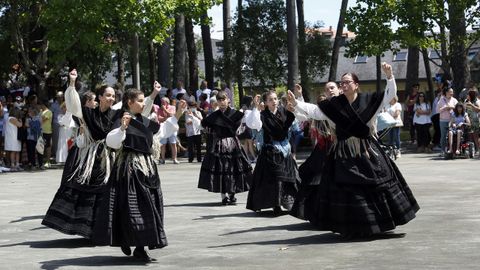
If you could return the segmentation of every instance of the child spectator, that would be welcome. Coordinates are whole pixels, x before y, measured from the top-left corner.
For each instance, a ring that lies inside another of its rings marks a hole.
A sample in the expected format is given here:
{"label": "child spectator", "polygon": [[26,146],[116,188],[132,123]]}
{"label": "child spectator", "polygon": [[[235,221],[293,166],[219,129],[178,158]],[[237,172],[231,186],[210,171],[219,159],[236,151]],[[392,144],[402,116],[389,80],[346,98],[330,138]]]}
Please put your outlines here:
{"label": "child spectator", "polygon": [[[27,148],[28,160],[30,168],[34,168],[36,167],[41,168],[42,164],[41,156],[36,150],[36,146],[38,139],[41,135],[41,121],[38,109],[34,107],[28,107],[28,113],[26,119],[25,125],[27,128]],[[38,160],[38,165],[37,163]]]}

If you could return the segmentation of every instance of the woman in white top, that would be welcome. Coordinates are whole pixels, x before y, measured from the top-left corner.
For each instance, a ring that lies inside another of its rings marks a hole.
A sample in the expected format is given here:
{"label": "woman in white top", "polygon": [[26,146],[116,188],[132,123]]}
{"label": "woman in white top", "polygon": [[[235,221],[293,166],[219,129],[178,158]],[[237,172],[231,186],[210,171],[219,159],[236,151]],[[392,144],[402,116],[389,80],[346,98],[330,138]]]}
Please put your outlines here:
{"label": "woman in white top", "polygon": [[392,127],[389,133],[389,144],[395,146],[397,150],[397,157],[401,156],[400,155],[400,129],[403,125],[401,118],[402,107],[400,103],[398,103],[398,97],[394,96],[386,107],[386,111],[396,120],[396,126]]}
{"label": "woman in white top", "polygon": [[18,128],[22,127],[23,125],[21,118],[21,110],[15,107],[12,107],[9,112],[9,116],[5,126],[5,151],[10,153],[11,170],[16,171],[21,170],[19,163],[21,147],[21,143],[18,139]]}
{"label": "woman in white top", "polygon": [[431,149],[428,147],[431,141],[431,137],[429,129],[431,125],[431,120],[430,116],[431,112],[431,108],[429,103],[426,99],[425,94],[422,92],[418,94],[414,107],[415,114],[413,120],[417,133],[417,152],[423,152],[432,153]]}
{"label": "woman in white top", "polygon": [[56,163],[62,164],[66,162],[68,154],[68,139],[72,136],[73,128],[75,127],[75,123],[70,112],[66,112],[66,106],[64,102],[60,106],[61,112],[58,116],[59,130],[59,134],[57,146],[56,157]]}

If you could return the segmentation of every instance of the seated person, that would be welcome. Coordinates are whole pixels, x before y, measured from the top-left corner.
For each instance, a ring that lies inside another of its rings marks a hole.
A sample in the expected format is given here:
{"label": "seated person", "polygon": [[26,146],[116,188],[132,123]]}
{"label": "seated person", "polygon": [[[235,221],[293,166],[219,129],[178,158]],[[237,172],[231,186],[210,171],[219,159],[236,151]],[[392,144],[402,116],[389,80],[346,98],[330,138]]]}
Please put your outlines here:
{"label": "seated person", "polygon": [[452,153],[453,136],[456,134],[457,135],[456,148],[455,154],[458,155],[460,154],[460,145],[461,139],[464,133],[464,127],[470,125],[470,121],[467,114],[466,115],[465,110],[462,103],[457,103],[451,115],[451,119],[449,125],[448,140],[449,144],[449,148],[448,153]]}

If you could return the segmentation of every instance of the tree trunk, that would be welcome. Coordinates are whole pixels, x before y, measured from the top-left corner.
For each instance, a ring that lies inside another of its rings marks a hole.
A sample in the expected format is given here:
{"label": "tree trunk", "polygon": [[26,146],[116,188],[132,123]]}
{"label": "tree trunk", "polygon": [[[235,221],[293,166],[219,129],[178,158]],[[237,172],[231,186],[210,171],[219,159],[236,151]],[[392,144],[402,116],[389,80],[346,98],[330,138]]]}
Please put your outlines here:
{"label": "tree trunk", "polygon": [[287,36],[288,58],[288,84],[288,89],[294,90],[294,85],[298,82],[298,43],[296,23],[295,14],[296,10],[295,5],[295,0],[286,0],[287,18]]}
{"label": "tree trunk", "polygon": [[308,75],[307,66],[305,55],[305,51],[306,37],[305,29],[304,6],[304,0],[296,0],[297,5],[298,21],[298,45],[299,43],[298,51],[298,55],[299,67],[301,83],[303,90],[303,96],[306,101],[310,101],[310,80]]}
{"label": "tree trunk", "polygon": [[191,18],[185,18],[185,23],[186,39],[188,52],[189,68],[189,90],[193,93],[198,87],[198,64],[197,51],[194,34],[193,23]]}
{"label": "tree trunk", "polygon": [[345,22],[345,17],[348,4],[348,0],[342,0],[340,14],[335,37],[332,52],[331,62],[329,74],[329,79],[327,80],[335,82],[337,73],[338,61],[339,52],[343,37],[343,30]]}
{"label": "tree trunk", "polygon": [[117,49],[117,82],[118,86],[121,91],[124,91],[125,87],[125,53],[124,48],[120,47],[118,48]]}
{"label": "tree trunk", "polygon": [[132,61],[131,60],[132,67],[132,71],[133,79],[132,77],[133,87],[137,89],[141,89],[140,80],[140,73],[139,52],[139,37],[137,33],[134,33],[132,39],[132,53],[131,57]]}
{"label": "tree trunk", "polygon": [[168,38],[162,44],[158,46],[157,53],[158,76],[159,81],[162,86],[166,86],[171,85],[170,82],[170,50],[171,40],[172,39]]}
{"label": "tree trunk", "polygon": [[10,1],[11,6],[7,23],[11,26],[12,43],[14,48],[17,52],[24,72],[35,78],[38,84],[36,88],[39,99],[40,100],[49,98],[46,83],[51,74],[57,73],[61,65],[48,69],[49,52],[49,42],[47,38],[47,33],[46,29],[39,25],[39,17],[44,2],[36,2],[29,7],[28,17],[30,21],[24,22],[25,18],[20,18],[20,13],[23,7],[20,7],[19,1]]}
{"label": "tree trunk", "polygon": [[451,77],[451,71],[449,59],[448,54],[448,49],[446,33],[445,28],[444,26],[440,26],[440,34],[441,38],[440,42],[441,48],[441,55],[442,53],[441,60],[442,58],[441,66],[446,77],[449,78]]}
{"label": "tree trunk", "polygon": [[379,92],[381,91],[381,80],[382,82],[381,73],[382,75],[381,66],[381,55],[377,55],[376,58],[376,91]]}
{"label": "tree trunk", "polygon": [[231,33],[231,25],[230,4],[230,0],[223,0],[223,38],[224,36],[223,43],[223,47],[224,51],[223,55],[224,59],[224,80],[229,88],[232,89],[231,84],[231,39],[230,41]]}
{"label": "tree trunk", "polygon": [[426,76],[428,87],[427,96],[430,101],[433,101],[434,97],[434,87],[432,81],[432,74],[428,57],[428,53],[426,49],[422,49],[421,51],[423,58],[424,64],[425,66]]}
{"label": "tree trunk", "polygon": [[[212,47],[212,43],[210,33],[210,26],[207,24],[202,24],[201,27],[202,39],[204,55],[205,63],[205,73],[206,81],[212,83],[214,82],[214,63]],[[202,16],[202,20],[204,21],[208,16],[206,12]]]}
{"label": "tree trunk", "polygon": [[154,44],[153,41],[149,41],[148,44],[148,52],[149,66],[149,70],[150,86],[153,86],[154,82],[157,81],[157,74],[156,70],[157,70],[155,55],[156,57],[156,49]]}
{"label": "tree trunk", "polygon": [[183,14],[178,14],[175,19],[175,28],[174,51],[174,56],[173,81],[172,88],[176,87],[178,81],[185,83],[186,75],[185,71],[186,69],[185,61],[186,57],[186,47],[185,24],[185,19]]}
{"label": "tree trunk", "polygon": [[412,90],[412,85],[418,83],[419,81],[419,49],[418,47],[410,46],[408,49],[407,70],[406,77],[405,90],[407,94],[410,94],[411,88]]}
{"label": "tree trunk", "polygon": [[239,98],[240,104],[244,96],[243,83],[243,72],[242,68],[244,64],[244,59],[245,53],[244,48],[242,44],[243,39],[243,35],[240,33],[244,33],[243,8],[243,0],[238,0],[237,7],[237,25],[238,31],[236,31],[237,35],[235,41],[236,39],[235,46],[235,76],[237,81],[238,87]]}
{"label": "tree trunk", "polygon": [[452,1],[447,1],[449,4],[450,32],[450,54],[451,58],[450,64],[452,69],[453,81],[452,87],[457,95],[470,81],[470,72],[467,55],[467,49],[465,45],[465,41],[467,37],[466,28],[465,10],[463,8]]}

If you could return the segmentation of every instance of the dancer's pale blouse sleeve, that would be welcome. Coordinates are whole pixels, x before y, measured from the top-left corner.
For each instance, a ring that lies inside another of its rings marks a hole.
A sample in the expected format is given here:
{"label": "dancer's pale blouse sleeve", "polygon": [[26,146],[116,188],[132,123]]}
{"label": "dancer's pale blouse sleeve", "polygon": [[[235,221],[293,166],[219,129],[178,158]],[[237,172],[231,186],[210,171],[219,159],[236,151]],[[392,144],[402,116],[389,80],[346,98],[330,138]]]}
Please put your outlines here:
{"label": "dancer's pale blouse sleeve", "polygon": [[245,121],[246,124],[250,129],[261,130],[262,126],[261,116],[260,115],[260,111],[256,108],[255,108],[246,116]]}
{"label": "dancer's pale blouse sleeve", "polygon": [[389,79],[387,79],[387,83],[384,94],[383,102],[383,106],[379,106],[382,107],[389,103],[397,94],[397,88],[396,84],[395,79],[392,74],[392,77]]}
{"label": "dancer's pale blouse sleeve", "polygon": [[106,141],[107,146],[114,149],[120,149],[122,146],[122,144],[126,137],[126,132],[125,130],[121,130],[121,127],[119,127],[112,130],[107,134]]}
{"label": "dancer's pale blouse sleeve", "polygon": [[154,100],[149,97],[151,96],[147,96],[144,101],[144,108],[142,114],[143,116],[148,117],[150,114],[151,113],[154,102]]}
{"label": "dancer's pale blouse sleeve", "polygon": [[328,119],[325,114],[321,111],[318,105],[299,101],[297,101],[297,105],[295,107],[295,112],[308,118],[308,119],[321,120],[326,120]]}
{"label": "dancer's pale blouse sleeve", "polygon": [[73,115],[79,118],[83,119],[81,101],[77,91],[76,91],[75,87],[71,86],[69,86],[65,92],[65,103],[67,111],[71,112]]}

